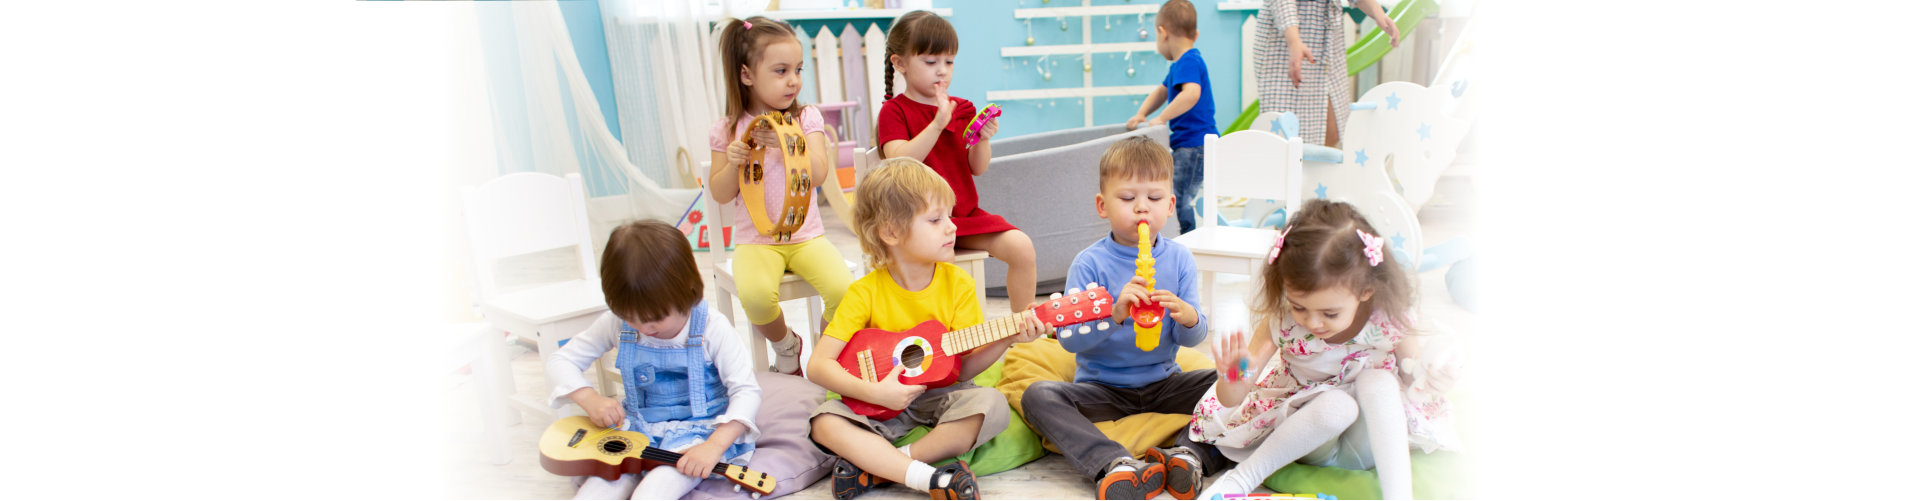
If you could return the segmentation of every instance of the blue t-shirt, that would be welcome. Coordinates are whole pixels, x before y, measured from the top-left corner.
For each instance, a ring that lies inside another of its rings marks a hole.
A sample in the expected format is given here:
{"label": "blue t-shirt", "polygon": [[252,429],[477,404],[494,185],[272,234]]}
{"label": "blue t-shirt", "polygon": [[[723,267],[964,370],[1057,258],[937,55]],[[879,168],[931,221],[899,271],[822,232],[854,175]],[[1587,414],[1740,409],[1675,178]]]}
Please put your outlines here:
{"label": "blue t-shirt", "polygon": [[1162,85],[1167,88],[1167,102],[1171,103],[1179,91],[1179,86],[1186,83],[1198,83],[1201,96],[1191,109],[1170,121],[1170,147],[1175,148],[1202,146],[1206,134],[1217,134],[1214,118],[1215,110],[1207,68],[1198,48],[1191,48],[1171,64]]}
{"label": "blue t-shirt", "polygon": [[[1169,316],[1162,321],[1161,340],[1153,351],[1142,351],[1137,347],[1133,323],[1129,318],[1111,319],[1108,330],[1092,329],[1086,334],[1075,333],[1060,339],[1061,347],[1076,355],[1075,383],[1094,382],[1116,387],[1138,388],[1160,381],[1182,370],[1175,361],[1178,348],[1198,346],[1207,337],[1208,323],[1206,316],[1199,311],[1199,271],[1189,249],[1169,238],[1157,238],[1150,251],[1155,261],[1155,288],[1171,291],[1183,301],[1195,307],[1198,318],[1194,327],[1183,327]],[[1118,244],[1110,235],[1078,253],[1070,267],[1067,282],[1078,286],[1091,283],[1106,287],[1110,294],[1117,294],[1136,273],[1137,247]]]}

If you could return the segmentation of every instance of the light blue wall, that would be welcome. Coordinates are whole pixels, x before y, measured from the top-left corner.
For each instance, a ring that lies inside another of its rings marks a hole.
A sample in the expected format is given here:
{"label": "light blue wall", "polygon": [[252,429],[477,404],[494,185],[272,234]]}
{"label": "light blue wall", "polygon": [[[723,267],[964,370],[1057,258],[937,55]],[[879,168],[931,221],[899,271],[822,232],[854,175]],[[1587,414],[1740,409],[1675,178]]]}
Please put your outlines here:
{"label": "light blue wall", "polygon": [[[498,5],[482,4],[476,11],[482,30],[482,45],[494,115],[499,173],[535,171],[527,120],[527,106],[511,9],[503,3]],[[557,2],[568,30],[576,57],[591,88],[601,113],[614,137],[619,138],[621,131],[612,89],[611,72],[598,3],[594,0],[566,0]],[[575,151],[582,155],[578,159],[589,196],[605,196],[625,193],[625,186],[617,181],[606,162],[592,153],[578,127],[571,93],[561,85],[562,108]],[[556,72],[555,79],[563,76]]]}

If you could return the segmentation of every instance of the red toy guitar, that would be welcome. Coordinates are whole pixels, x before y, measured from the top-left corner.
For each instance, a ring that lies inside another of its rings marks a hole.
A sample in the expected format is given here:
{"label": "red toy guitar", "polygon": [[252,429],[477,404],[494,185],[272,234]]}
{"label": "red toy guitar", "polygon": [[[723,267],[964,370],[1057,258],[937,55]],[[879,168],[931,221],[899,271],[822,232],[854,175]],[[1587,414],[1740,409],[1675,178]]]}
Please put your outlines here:
{"label": "red toy guitar", "polygon": [[[929,320],[903,332],[892,332],[876,328],[864,329],[856,332],[836,360],[848,372],[867,382],[876,382],[898,365],[905,365],[899,383],[937,388],[955,384],[959,375],[959,356],[973,349],[1017,334],[1028,316],[1036,316],[1049,327],[1056,328],[1101,320],[1100,330],[1110,328],[1104,320],[1111,316],[1112,297],[1104,288],[1090,283],[1088,290],[1072,289],[1064,296],[1059,294],[1023,313],[989,320],[977,326],[950,332],[938,320]],[[847,406],[857,413],[878,420],[890,419],[901,411],[849,397],[842,397]],[[1090,332],[1090,327],[1082,325],[1081,333]]]}

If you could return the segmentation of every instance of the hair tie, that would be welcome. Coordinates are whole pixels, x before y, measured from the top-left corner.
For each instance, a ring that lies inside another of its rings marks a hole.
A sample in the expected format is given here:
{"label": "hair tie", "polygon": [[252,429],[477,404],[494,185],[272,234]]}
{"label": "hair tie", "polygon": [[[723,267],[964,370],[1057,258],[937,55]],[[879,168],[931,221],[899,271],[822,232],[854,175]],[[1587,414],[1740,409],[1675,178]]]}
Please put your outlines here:
{"label": "hair tie", "polygon": [[1273,264],[1280,254],[1284,241],[1284,239],[1290,227],[1281,231],[1280,231],[1267,257],[1266,262],[1269,265]]}
{"label": "hair tie", "polygon": [[754,27],[750,21],[744,21],[743,19],[743,24],[746,29],[750,30]]}
{"label": "hair tie", "polygon": [[1382,249],[1383,241],[1380,237],[1370,235],[1363,231],[1356,229],[1356,233],[1363,242],[1364,247],[1363,251],[1368,259],[1370,266],[1378,266],[1384,259],[1384,253]]}

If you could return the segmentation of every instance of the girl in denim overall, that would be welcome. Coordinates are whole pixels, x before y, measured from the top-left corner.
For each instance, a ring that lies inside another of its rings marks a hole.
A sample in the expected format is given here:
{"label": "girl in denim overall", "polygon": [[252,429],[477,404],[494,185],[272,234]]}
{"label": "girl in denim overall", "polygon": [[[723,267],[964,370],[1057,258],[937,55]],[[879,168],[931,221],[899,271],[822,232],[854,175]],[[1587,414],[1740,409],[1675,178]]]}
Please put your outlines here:
{"label": "girl in denim overall", "polygon": [[[665,223],[647,221],[616,228],[602,262],[603,287],[611,309],[581,333],[572,338],[546,362],[546,371],[555,388],[551,404],[557,408],[570,401],[579,405],[595,423],[648,435],[651,447],[684,454],[679,464],[658,466],[642,475],[629,474],[611,482],[595,477],[584,477],[575,499],[678,499],[694,489],[719,461],[746,466],[759,432],[752,421],[760,405],[760,390],[743,342],[726,322],[708,323],[714,312],[701,295],[698,271],[685,238]],[[618,400],[604,396],[590,386],[581,372],[612,348],[617,350],[615,363],[622,377],[625,398]]]}

